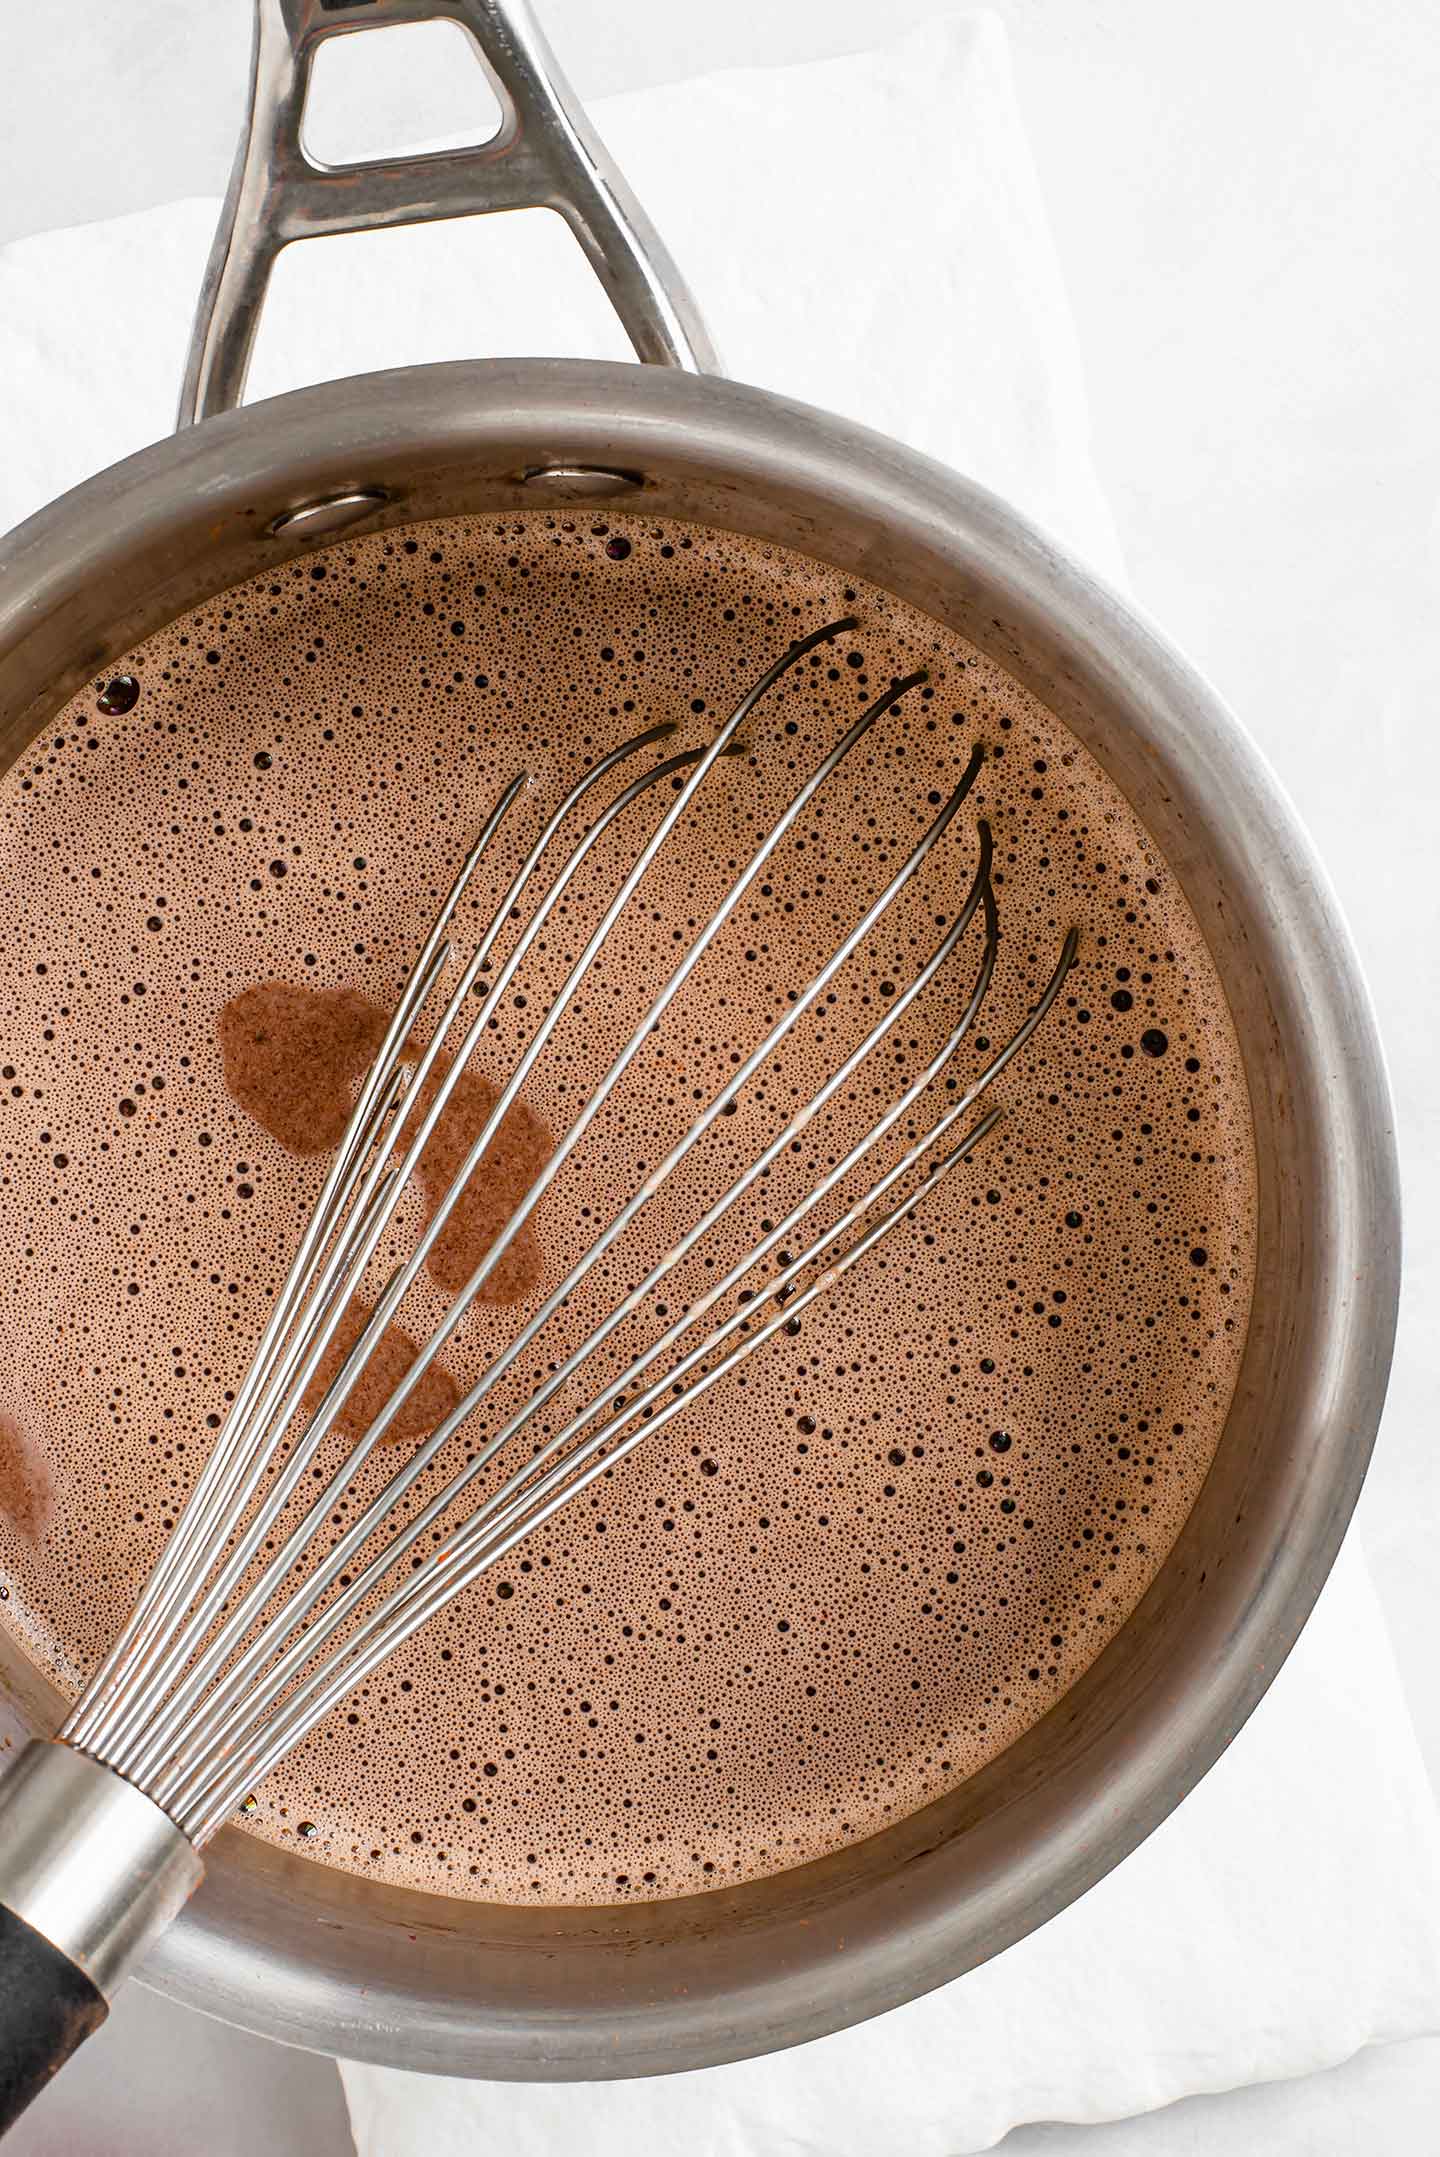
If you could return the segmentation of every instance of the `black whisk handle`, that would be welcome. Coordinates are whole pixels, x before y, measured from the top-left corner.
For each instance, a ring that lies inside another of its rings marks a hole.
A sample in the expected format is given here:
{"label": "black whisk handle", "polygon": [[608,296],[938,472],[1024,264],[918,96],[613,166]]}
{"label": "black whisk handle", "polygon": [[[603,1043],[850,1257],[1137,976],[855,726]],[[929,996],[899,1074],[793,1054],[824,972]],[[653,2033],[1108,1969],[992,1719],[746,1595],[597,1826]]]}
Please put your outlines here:
{"label": "black whisk handle", "polygon": [[85,2040],[99,2027],[108,2013],[108,2001],[79,1965],[13,1912],[0,1905],[0,2135],[6,2131]]}
{"label": "black whisk handle", "polygon": [[0,2134],[6,2130],[105,2018],[116,1989],[178,1912],[204,1873],[198,1853],[183,1833],[147,1795],[100,1762],[61,1743],[31,1742],[0,1785]]}

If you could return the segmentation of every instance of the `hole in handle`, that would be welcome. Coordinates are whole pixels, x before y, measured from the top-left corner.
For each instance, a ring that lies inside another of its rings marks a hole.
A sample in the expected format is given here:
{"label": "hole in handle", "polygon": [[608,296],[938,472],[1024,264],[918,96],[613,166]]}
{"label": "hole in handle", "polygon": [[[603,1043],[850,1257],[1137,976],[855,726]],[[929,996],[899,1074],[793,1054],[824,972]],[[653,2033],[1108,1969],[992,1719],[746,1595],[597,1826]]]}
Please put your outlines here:
{"label": "hole in handle", "polygon": [[300,131],[302,152],[312,164],[331,167],[369,163],[437,148],[479,147],[495,138],[504,115],[496,91],[471,39],[453,21],[434,20],[408,24],[376,24],[364,35],[328,37],[314,52]]}

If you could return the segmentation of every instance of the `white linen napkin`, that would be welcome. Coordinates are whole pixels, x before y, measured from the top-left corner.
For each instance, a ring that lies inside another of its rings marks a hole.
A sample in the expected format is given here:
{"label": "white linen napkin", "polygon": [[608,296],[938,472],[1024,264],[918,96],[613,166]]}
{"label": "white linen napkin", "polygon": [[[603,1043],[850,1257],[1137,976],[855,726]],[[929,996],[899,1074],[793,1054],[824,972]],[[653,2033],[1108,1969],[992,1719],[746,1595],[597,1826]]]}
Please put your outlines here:
{"label": "white linen napkin", "polygon": [[[650,2082],[571,2087],[442,2081],[347,2063],[342,2067],[359,2157],[450,2157],[501,2142],[516,2157],[578,2147],[596,2157],[683,2146],[689,2157],[951,2157],[988,2148],[1019,2122],[1118,2118],[1193,2093],[1308,2072],[1370,2043],[1440,2027],[1440,1828],[1368,1574],[1352,1541],[1295,1653],[1244,1733],[1174,1817],[1081,1902],[980,1971],[865,2026],[768,2059]],[[863,419],[982,479],[1118,580],[1120,549],[1091,460],[1080,357],[995,19],[952,14],[878,51],[801,67],[737,72],[611,99],[595,107],[597,125],[687,271],[732,374]],[[10,523],[90,472],[167,431],[216,204],[196,201],[0,248],[0,378],[6,385],[0,524]],[[623,341],[587,271],[522,216],[287,251],[256,356],[253,394],[406,360],[529,350],[623,356]]]}

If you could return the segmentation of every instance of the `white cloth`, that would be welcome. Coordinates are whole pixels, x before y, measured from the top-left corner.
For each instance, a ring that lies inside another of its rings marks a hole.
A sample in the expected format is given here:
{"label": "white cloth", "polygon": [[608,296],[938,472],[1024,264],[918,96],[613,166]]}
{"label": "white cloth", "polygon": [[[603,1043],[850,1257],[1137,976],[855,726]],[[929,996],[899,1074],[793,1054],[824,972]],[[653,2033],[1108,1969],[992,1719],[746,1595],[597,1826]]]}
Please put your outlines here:
{"label": "white cloth", "polygon": [[359,2157],[449,2157],[503,2146],[507,2157],[636,2157],[637,2152],[682,2152],[691,2157],[946,2157],[988,2149],[1022,2121],[1115,2119],[1190,2095],[1307,2072],[1345,2058],[1368,2042],[1411,2035],[1440,2023],[1440,1859],[1432,1804],[1372,1587],[1354,1546],[1347,1546],[1304,1635],[1261,1707],[1213,1771],[1143,1846],[1079,1902],[984,1967],[906,2007],[793,2051],[697,2073],[622,2084],[541,2086],[443,2081],[351,2064],[342,2067]]}
{"label": "white cloth", "polygon": [[[1175,1816],[1084,1900],[980,1971],[866,2026],[761,2061],[653,2082],[574,2087],[444,2082],[348,2064],[343,2069],[359,2157],[446,2157],[501,2142],[518,2157],[681,2148],[691,2157],[950,2157],[990,2147],[1018,2122],[1118,2118],[1188,2094],[1303,2073],[1373,2042],[1440,2027],[1440,1829],[1363,1559],[1351,1544],[1293,1658],[1240,1738]],[[1092,464],[1077,344],[1010,82],[1004,37],[992,18],[953,15],[876,52],[796,68],[748,71],[619,97],[596,107],[596,123],[687,270],[731,373],[863,419],[981,478],[1117,577],[1120,551]],[[0,524],[12,521],[95,469],[166,431],[215,204],[188,203],[0,249],[0,365],[9,416],[0,474]],[[254,394],[369,366],[482,352],[565,351],[621,356],[624,345],[585,273],[521,217],[365,239],[387,281],[384,307],[360,290],[340,247],[290,250],[257,351]]]}
{"label": "white cloth", "polygon": [[[595,108],[603,136],[697,291],[728,374],[800,397],[900,437],[1016,500],[1112,576],[1120,563],[1110,515],[1094,474],[1076,337],[1012,92],[1004,35],[990,18],[961,16],[928,25],[884,50],[798,68],[742,71],[608,99]],[[83,478],[171,429],[193,305],[215,225],[216,204],[198,199],[0,247],[0,375],[9,416],[0,468],[0,530]],[[626,358],[631,352],[582,256],[552,214],[539,211],[293,246],[280,255],[258,341],[248,394],[254,399],[325,378],[419,360],[540,353]]]}

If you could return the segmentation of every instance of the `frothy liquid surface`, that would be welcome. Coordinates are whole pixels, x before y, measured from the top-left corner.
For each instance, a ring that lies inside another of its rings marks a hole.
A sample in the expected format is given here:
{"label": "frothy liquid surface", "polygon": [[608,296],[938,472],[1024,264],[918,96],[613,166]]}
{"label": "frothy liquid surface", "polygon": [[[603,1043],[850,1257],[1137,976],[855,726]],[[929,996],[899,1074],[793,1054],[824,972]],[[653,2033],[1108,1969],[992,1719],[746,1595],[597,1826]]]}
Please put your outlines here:
{"label": "frothy liquid surface", "polygon": [[[388,1010],[467,844],[518,767],[533,777],[460,919],[466,951],[546,814],[604,749],[661,719],[698,745],[795,635],[851,611],[861,625],[786,677],[744,729],[749,754],[717,766],[533,1076],[528,1107],[560,1134],[764,831],[863,704],[918,664],[931,679],[876,725],[799,823],[536,1213],[537,1287],[470,1312],[445,1361],[467,1386],[810,977],[925,829],[979,740],[989,753],[975,791],[928,865],[822,1002],[455,1442],[492,1430],[769,1138],[919,968],[969,888],[979,815],[992,823],[1002,940],[993,988],[954,1074],[968,1082],[1028,1009],[1074,923],[1080,958],[1043,1030],[993,1090],[1006,1116],[981,1149],[821,1303],[581,1497],[412,1641],[259,1789],[251,1830],[353,1872],[482,1899],[583,1903],[675,1894],[777,1871],[876,1830],[968,1776],[1053,1705],[1133,1610],[1188,1514],[1219,1439],[1242,1351],[1252,1273],[1254,1148],[1231,1018],[1200,934],[1153,841],[1067,729],[963,640],[885,595],[793,554],[697,528],[540,516],[444,522],[337,547],[223,595],[114,665],[141,685],[130,711],[102,711],[98,683],[70,705],[0,787],[0,900],[13,937],[4,983],[0,1148],[11,1265],[0,1285],[0,1617],[70,1693],[118,1629],[224,1416],[325,1170],[266,1131],[227,1090],[218,1015],[262,983],[359,995]],[[980,960],[978,922],[940,980],[704,1249],[723,1268],[856,1139],[954,1025]],[[651,796],[600,845],[478,1052],[477,1076],[500,1082],[668,797]],[[660,1328],[653,1315],[597,1356],[542,1420],[551,1430]],[[429,1215],[417,1184],[372,1272],[382,1281]],[[427,1273],[401,1315],[420,1340],[447,1302]],[[715,1274],[697,1257],[661,1291],[671,1317]],[[367,1499],[396,1465],[383,1450],[360,1479]]]}

